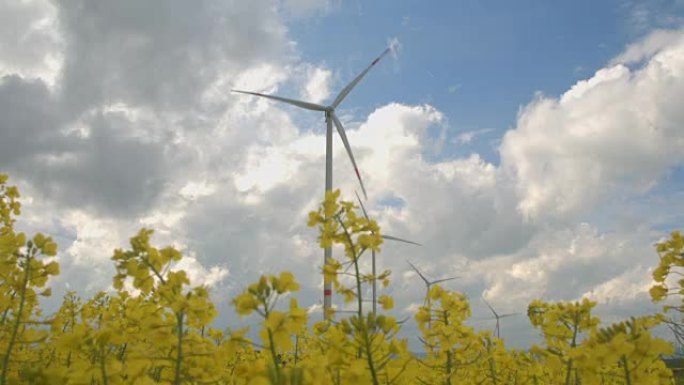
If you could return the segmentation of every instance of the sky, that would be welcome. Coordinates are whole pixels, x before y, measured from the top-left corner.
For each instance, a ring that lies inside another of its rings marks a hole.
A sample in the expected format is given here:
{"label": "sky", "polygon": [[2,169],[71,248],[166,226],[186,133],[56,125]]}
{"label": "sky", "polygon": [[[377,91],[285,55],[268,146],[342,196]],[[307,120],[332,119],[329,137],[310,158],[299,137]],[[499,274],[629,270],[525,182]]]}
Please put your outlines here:
{"label": "sky", "polygon": [[[253,325],[255,319],[234,316],[229,300],[261,275],[292,270],[300,282],[299,304],[310,309],[312,319],[320,319],[322,254],[315,229],[306,228],[306,216],[324,197],[324,115],[229,91],[243,89],[325,104],[389,45],[393,48],[337,108],[369,193],[366,207],[385,233],[422,243],[422,247],[386,242],[378,256],[379,268],[392,270],[392,285],[381,293],[395,296],[397,318],[409,317],[423,301],[425,287],[406,262],[411,261],[432,279],[461,276],[444,287],[464,292],[471,300],[473,326],[481,330],[495,326],[483,297],[501,313],[522,313],[502,320],[501,333],[510,346],[526,347],[539,340],[524,313],[530,300],[565,301],[586,297],[600,302],[595,312],[608,323],[661,308],[649,302],[650,274],[659,259],[652,245],[684,225],[684,4],[682,0],[532,1],[461,0],[457,2],[306,0],[88,1],[0,0],[0,168],[22,192],[21,230],[51,234],[59,244],[62,274],[50,282],[55,296],[45,306],[54,308],[65,291],[74,289],[86,297],[100,290],[110,290],[114,269],[109,257],[142,227],[155,229],[154,244],[176,246],[187,256],[176,268],[188,270],[194,284],[208,285],[221,312],[217,327]],[[334,185],[350,201],[359,185],[338,136],[334,138]],[[415,345],[416,324],[406,323],[403,332]],[[335,296],[338,308],[350,308]]]}

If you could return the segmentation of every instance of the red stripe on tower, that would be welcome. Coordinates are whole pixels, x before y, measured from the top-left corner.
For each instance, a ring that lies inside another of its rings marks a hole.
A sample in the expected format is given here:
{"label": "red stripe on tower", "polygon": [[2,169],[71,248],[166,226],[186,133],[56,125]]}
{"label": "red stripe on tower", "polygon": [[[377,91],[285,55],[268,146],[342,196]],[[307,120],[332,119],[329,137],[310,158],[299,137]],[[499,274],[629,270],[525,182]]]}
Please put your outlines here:
{"label": "red stripe on tower", "polygon": [[331,296],[332,294],[332,290],[330,289],[325,289],[324,291],[324,295],[327,296]]}

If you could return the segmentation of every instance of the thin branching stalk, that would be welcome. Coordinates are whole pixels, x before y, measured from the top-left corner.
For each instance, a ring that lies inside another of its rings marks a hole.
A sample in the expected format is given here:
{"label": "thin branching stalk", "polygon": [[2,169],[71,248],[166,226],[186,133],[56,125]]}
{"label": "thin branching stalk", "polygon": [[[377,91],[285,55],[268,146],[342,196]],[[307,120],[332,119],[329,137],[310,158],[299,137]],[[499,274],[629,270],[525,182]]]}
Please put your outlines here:
{"label": "thin branching stalk", "polygon": [[[269,348],[272,358],[275,371],[277,384],[281,384],[281,374],[280,365],[277,354],[274,341],[273,335],[271,329],[267,328],[268,335],[269,341]],[[265,298],[262,302],[264,306],[263,316],[266,321],[270,313],[270,309],[269,304]]]}
{"label": "thin branching stalk", "polygon": [[183,329],[184,315],[183,311],[176,314],[177,322],[177,355],[175,364],[174,385],[181,385],[181,367],[183,356],[182,344],[183,340]]}
{"label": "thin branching stalk", "polygon": [[[571,345],[573,349],[576,345],[576,341],[578,332],[579,324],[579,319],[580,315],[578,311],[575,315],[573,327],[573,335]],[[571,376],[573,361],[572,359],[569,359],[567,365],[565,384],[570,385]]]}
{"label": "thin branching stalk", "polygon": [[103,385],[108,385],[108,378],[106,369],[105,356],[105,351],[104,346],[101,346],[100,351],[100,370],[102,378]]}
{"label": "thin branching stalk", "polygon": [[366,323],[362,324],[363,329],[362,332],[364,337],[365,343],[366,352],[367,360],[372,377],[374,385],[379,385],[376,370],[374,366],[373,357],[370,340],[368,334],[368,328]]}
{"label": "thin branching stalk", "polygon": [[491,355],[491,343],[489,340],[487,344],[487,349],[489,354],[488,363],[489,363],[490,375],[492,379],[492,383],[495,385],[497,384],[497,381],[495,363],[493,358]]}
{"label": "thin branching stalk", "polygon": [[632,385],[631,377],[629,372],[628,361],[625,355],[621,355],[621,361],[623,365],[624,374],[626,383],[626,385]]}
{"label": "thin branching stalk", "polygon": [[[452,370],[453,362],[452,352],[449,346],[446,346],[447,359],[445,364],[446,378],[446,383],[447,385],[451,385],[451,374]],[[448,311],[444,311],[443,318],[443,320],[445,327],[449,326],[448,313]],[[441,348],[445,348],[444,346]]]}
{"label": "thin branching stalk", "polygon": [[371,340],[369,336],[368,324],[363,316],[362,304],[363,304],[361,284],[362,286],[361,276],[358,262],[361,255],[366,249],[362,250],[357,256],[355,246],[352,240],[351,236],[343,222],[342,222],[338,216],[337,219],[343,230],[351,249],[355,271],[355,278],[357,290],[357,296],[358,312],[360,332],[361,332],[364,340],[364,346],[366,353],[366,357],[373,381],[373,385],[379,385],[377,373],[373,359],[373,354]]}
{"label": "thin branching stalk", "polygon": [[19,306],[12,329],[12,333],[5,353],[3,359],[2,373],[0,377],[0,385],[7,385],[7,376],[9,368],[9,363],[13,348],[16,341],[19,328],[21,323],[22,315],[25,304],[27,288],[30,279],[31,269],[31,261],[36,252],[36,249],[32,249],[30,242],[29,245],[26,256],[24,269],[24,275],[19,295],[20,297]]}

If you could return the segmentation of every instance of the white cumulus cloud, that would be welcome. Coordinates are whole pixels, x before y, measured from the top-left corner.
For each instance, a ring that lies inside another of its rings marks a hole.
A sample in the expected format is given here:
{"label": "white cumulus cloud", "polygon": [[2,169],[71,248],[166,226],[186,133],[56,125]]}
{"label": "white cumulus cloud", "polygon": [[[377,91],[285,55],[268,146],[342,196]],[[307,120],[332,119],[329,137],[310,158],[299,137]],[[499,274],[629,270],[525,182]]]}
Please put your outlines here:
{"label": "white cumulus cloud", "polygon": [[678,40],[654,53],[644,65],[632,70],[620,64],[597,71],[592,78],[578,82],[560,98],[540,96],[520,111],[516,128],[505,134],[500,149],[502,166],[514,176],[520,200],[519,209],[530,218],[563,216],[587,210],[604,198],[617,192],[628,195],[641,194],[652,188],[668,169],[681,163],[684,158],[684,132],[681,128],[684,112],[679,105],[684,95],[684,40]]}

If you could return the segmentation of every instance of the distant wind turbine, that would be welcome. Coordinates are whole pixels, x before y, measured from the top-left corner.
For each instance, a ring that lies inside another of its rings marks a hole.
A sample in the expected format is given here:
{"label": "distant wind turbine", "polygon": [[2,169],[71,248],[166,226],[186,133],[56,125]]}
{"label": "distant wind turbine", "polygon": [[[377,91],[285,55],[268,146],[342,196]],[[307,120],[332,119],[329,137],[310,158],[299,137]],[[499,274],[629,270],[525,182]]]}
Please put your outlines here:
{"label": "distant wind turbine", "polygon": [[[330,105],[326,106],[314,103],[287,98],[248,91],[232,90],[234,92],[252,95],[266,98],[290,104],[304,109],[316,111],[324,112],[327,129],[326,130],[326,159],[325,192],[332,191],[332,145],[332,128],[334,124],[341,139],[354,168],[357,178],[361,186],[364,196],[367,200],[367,194],[343,126],[336,115],[335,110],[345,98],[362,79],[374,65],[378,63],[386,54],[390,52],[390,48],[387,48],[375,59],[355,78],[346,86],[343,88]],[[324,277],[324,317],[328,320],[332,302],[332,284]],[[324,264],[332,257],[332,249],[329,247],[324,249]]]}
{"label": "distant wind turbine", "polygon": [[432,285],[443,282],[453,280],[461,278],[457,276],[444,278],[431,281],[426,278],[419,270],[416,266],[414,266],[410,261],[406,261],[411,267],[419,276],[424,282],[426,286],[426,296],[424,301],[424,305],[428,305],[429,307],[430,301],[429,293]]}
{"label": "distant wind turbine", "polygon": [[[374,250],[371,250],[372,254],[372,274],[374,278],[372,282],[372,311],[374,315],[376,314],[377,302],[377,282],[375,278],[376,276],[376,254]],[[415,245],[422,246],[421,244],[411,241],[385,234],[380,234],[383,239],[401,242]],[[367,220],[370,220],[366,210],[359,196],[355,191],[356,196],[364,215]]]}
{"label": "distant wind turbine", "polygon": [[497,338],[500,338],[500,320],[501,318],[505,318],[521,314],[519,313],[510,313],[499,315],[489,303],[482,297],[483,302],[484,302],[494,315],[495,319],[496,319],[495,334]]}

